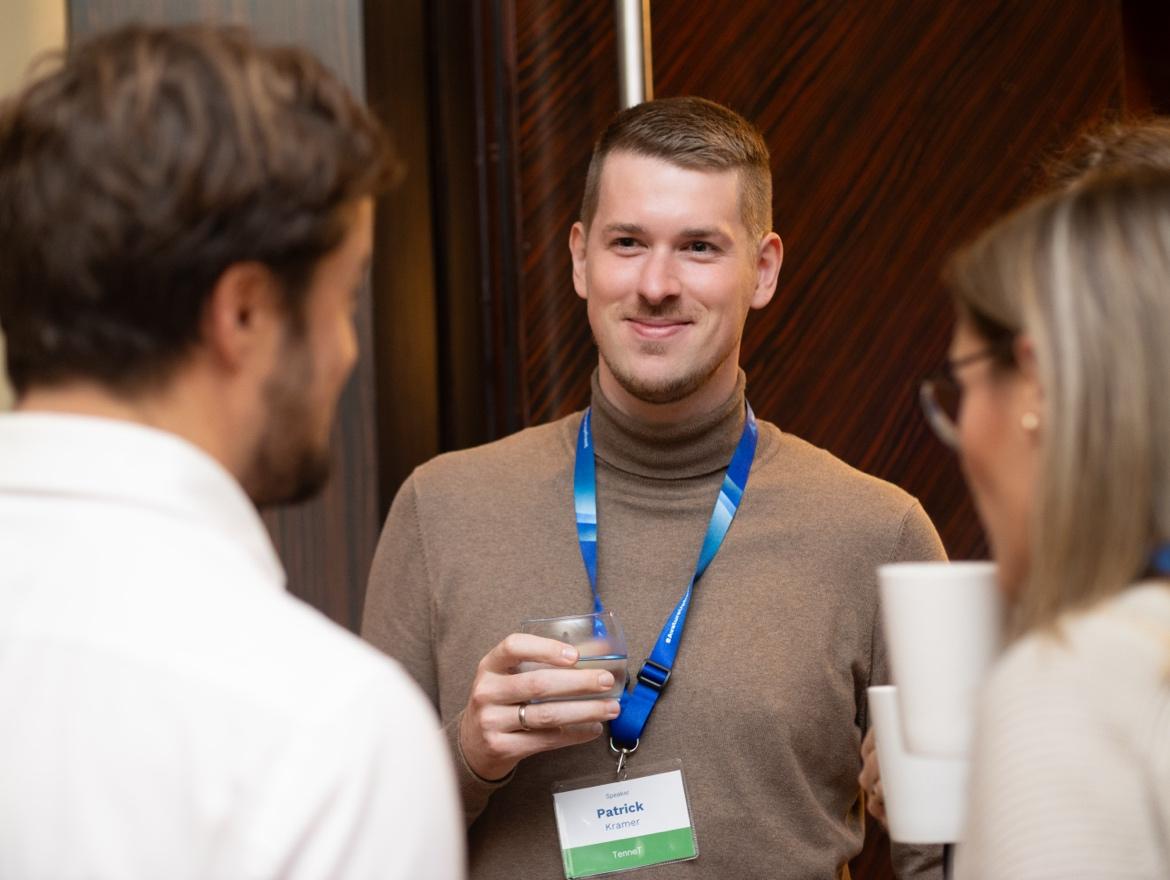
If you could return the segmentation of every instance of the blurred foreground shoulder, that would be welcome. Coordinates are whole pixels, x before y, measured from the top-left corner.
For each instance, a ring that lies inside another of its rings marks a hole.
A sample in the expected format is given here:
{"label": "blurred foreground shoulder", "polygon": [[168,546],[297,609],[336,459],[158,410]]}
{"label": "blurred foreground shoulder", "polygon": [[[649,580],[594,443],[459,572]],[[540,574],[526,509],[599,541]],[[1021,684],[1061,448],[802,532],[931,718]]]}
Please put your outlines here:
{"label": "blurred foreground shoulder", "polygon": [[299,698],[313,703],[316,711],[300,720],[273,760],[251,818],[259,846],[252,852],[257,876],[375,878],[464,877],[464,843],[453,770],[433,707],[402,668],[350,634],[333,627],[322,627],[316,634],[312,657],[319,672],[303,678]]}
{"label": "blurred foreground shoulder", "polygon": [[973,763],[968,841],[960,857],[961,877],[1017,877],[1027,880],[1079,877],[1146,878],[1170,876],[1170,857],[1164,842],[1170,839],[1170,764],[1165,747],[1170,730],[1170,589],[1159,583],[1135,587],[1087,612],[1065,618],[1055,632],[1034,632],[1013,645],[998,663],[982,695]]}

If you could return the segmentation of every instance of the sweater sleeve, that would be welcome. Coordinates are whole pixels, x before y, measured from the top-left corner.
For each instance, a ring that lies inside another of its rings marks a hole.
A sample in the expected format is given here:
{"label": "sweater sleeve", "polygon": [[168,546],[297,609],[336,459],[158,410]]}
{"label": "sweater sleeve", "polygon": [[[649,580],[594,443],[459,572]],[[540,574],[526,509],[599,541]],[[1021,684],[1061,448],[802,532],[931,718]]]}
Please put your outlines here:
{"label": "sweater sleeve", "polygon": [[[434,585],[428,561],[428,537],[420,515],[416,481],[413,475],[401,487],[393,503],[378,544],[367,588],[361,634],[364,639],[399,662],[417,683],[442,716],[434,642]],[[461,712],[442,718],[444,735],[455,770],[466,825],[470,826],[485,808],[492,793],[510,781],[511,775],[499,781],[484,780],[472,771],[463,758],[459,743],[459,727],[462,716]]]}
{"label": "sweater sleeve", "polygon": [[[919,503],[915,500],[906,511],[902,518],[895,541],[885,562],[891,563],[921,561],[945,561],[947,557],[941,541],[932,523]],[[871,627],[872,640],[869,686],[888,684],[890,680],[889,660],[880,618],[880,603],[875,603],[874,618]],[[863,728],[868,729],[868,712],[863,717]]]}
{"label": "sweater sleeve", "polygon": [[401,487],[394,500],[376,550],[367,587],[361,631],[364,639],[399,662],[417,683],[435,706],[440,707],[432,638],[433,586],[428,568],[425,541],[419,518],[415,481],[413,474]]}
{"label": "sweater sleeve", "polygon": [[[939,561],[947,558],[941,541],[932,523],[919,503],[915,501],[904,514],[888,562]],[[916,846],[891,842],[891,856],[897,877],[901,880],[940,880],[943,876],[943,854],[940,846]],[[888,684],[890,678],[888,656],[882,630],[879,610],[875,615],[872,631],[873,642],[870,685]],[[865,714],[865,726],[868,727],[868,713]]]}

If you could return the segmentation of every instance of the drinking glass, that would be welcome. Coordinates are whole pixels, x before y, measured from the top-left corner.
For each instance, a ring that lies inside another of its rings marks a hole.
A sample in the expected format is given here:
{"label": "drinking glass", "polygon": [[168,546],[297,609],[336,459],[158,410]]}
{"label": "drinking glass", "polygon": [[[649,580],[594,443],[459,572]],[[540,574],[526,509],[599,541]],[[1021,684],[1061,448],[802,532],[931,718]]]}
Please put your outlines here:
{"label": "drinking glass", "polygon": [[[521,623],[520,631],[570,644],[579,650],[579,659],[575,666],[579,669],[606,669],[614,676],[614,685],[606,692],[583,696],[551,698],[557,700],[608,698],[615,699],[620,697],[625,688],[627,677],[628,655],[626,640],[620,622],[610,609],[601,612],[550,618],[527,619]],[[518,671],[523,672],[550,667],[546,664],[525,661],[519,665]]]}

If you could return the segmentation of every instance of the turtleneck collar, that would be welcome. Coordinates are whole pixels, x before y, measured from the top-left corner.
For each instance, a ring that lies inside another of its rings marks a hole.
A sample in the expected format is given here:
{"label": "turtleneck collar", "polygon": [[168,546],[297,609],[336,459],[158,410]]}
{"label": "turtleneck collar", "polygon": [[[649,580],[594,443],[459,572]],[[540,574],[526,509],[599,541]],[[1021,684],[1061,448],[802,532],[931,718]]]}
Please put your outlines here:
{"label": "turtleneck collar", "polygon": [[711,474],[726,469],[742,433],[745,416],[745,373],[740,369],[734,391],[724,403],[707,414],[681,424],[648,424],[622,413],[603,395],[596,369],[592,377],[592,430],[597,458],[610,466],[635,475],[656,479],[682,479]]}

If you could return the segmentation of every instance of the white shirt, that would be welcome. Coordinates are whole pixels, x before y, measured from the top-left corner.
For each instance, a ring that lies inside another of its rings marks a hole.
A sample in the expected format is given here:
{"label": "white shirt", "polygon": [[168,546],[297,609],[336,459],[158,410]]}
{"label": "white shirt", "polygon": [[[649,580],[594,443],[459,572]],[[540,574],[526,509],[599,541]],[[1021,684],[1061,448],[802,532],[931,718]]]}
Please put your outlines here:
{"label": "white shirt", "polygon": [[230,475],[208,455],[173,435],[118,421],[48,414],[0,414],[0,878],[76,878],[231,878],[454,878],[464,876],[463,832],[450,760],[431,706],[399,667],[285,592],[283,571],[255,509]]}
{"label": "white shirt", "polygon": [[1161,880],[1170,877],[1170,586],[1154,582],[1135,586],[1087,612],[1065,618],[1056,636],[1039,632],[1021,639],[999,662],[983,693],[973,756],[968,831],[958,852],[957,876],[977,880]]}

